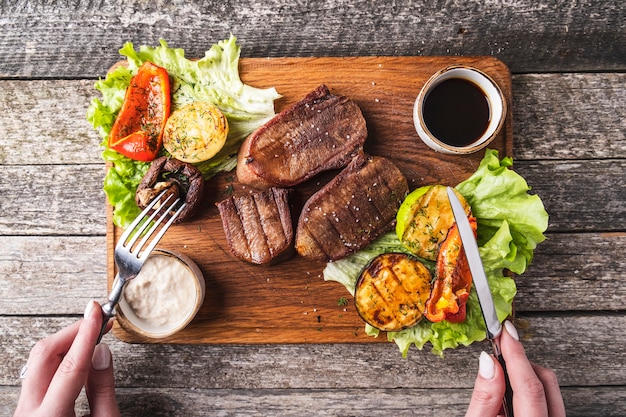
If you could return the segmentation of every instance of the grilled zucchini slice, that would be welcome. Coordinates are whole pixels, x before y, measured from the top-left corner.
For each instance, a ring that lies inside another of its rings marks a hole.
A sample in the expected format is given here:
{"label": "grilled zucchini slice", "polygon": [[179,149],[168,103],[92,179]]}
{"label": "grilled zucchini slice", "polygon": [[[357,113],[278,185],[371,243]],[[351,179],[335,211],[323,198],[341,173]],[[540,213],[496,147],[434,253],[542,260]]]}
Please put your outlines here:
{"label": "grilled zucchini slice", "polygon": [[386,253],[376,257],[365,267],[358,279],[355,290],[355,306],[362,319],[373,327],[383,331],[397,331],[414,326],[421,320],[425,308],[425,304],[430,295],[431,273],[417,258],[405,253]]}
{"label": "grilled zucchini slice", "polygon": [[[454,217],[447,195],[445,185],[434,185],[419,188],[409,194],[402,204],[396,216],[396,234],[404,246],[413,254],[423,259],[436,260],[440,245],[445,239],[449,230],[455,222]],[[471,208],[461,194],[455,191],[468,214]]]}

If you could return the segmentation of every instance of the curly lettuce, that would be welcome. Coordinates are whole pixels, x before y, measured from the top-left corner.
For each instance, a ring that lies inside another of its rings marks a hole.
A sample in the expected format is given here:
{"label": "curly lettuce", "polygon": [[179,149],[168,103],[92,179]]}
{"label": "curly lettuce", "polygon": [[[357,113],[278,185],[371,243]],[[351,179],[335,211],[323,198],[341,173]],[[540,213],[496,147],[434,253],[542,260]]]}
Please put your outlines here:
{"label": "curly lettuce", "polygon": [[[479,249],[499,319],[503,320],[512,313],[513,300],[517,291],[515,281],[507,275],[507,271],[522,275],[532,260],[536,245],[546,239],[544,233],[548,225],[548,215],[539,196],[529,194],[530,188],[522,177],[511,169],[513,161],[508,157],[499,159],[497,150],[488,149],[475,173],[455,187],[469,203],[477,219]],[[450,323],[446,321],[432,323],[425,319],[412,328],[397,332],[387,332],[388,341],[394,341],[405,358],[412,344],[421,350],[429,342],[433,353],[443,355],[444,350],[486,339],[486,329],[476,294],[473,290],[468,300],[466,321],[459,323]],[[340,282],[353,296],[357,279],[362,269],[378,254],[397,251],[407,252],[394,232],[389,232],[364,249],[344,259],[329,263],[324,270],[324,280]],[[365,331],[369,336],[379,336],[378,330],[366,324]],[[432,270],[432,263],[423,262]]]}
{"label": "curly lettuce", "polygon": [[140,212],[134,201],[134,193],[149,164],[132,160],[109,149],[107,145],[110,132],[124,99],[125,92],[133,76],[144,62],[148,61],[167,69],[170,79],[172,95],[172,111],[194,101],[208,101],[219,107],[228,120],[229,132],[226,143],[220,152],[209,160],[196,165],[207,179],[220,172],[232,170],[236,165],[236,155],[242,141],[253,131],[275,115],[274,103],[280,96],[274,88],[259,89],[241,82],[239,71],[240,48],[232,34],[229,39],[221,41],[211,47],[200,60],[190,60],[186,58],[182,49],[171,48],[161,39],[159,47],[141,46],[138,51],[128,41],[119,52],[126,58],[125,65],[117,65],[106,76],[95,83],[95,88],[102,94],[102,98],[93,98],[87,111],[87,119],[103,138],[101,145],[105,148],[101,157],[113,167],[107,171],[103,188],[109,202],[114,208],[113,222],[120,227],[126,227]]}

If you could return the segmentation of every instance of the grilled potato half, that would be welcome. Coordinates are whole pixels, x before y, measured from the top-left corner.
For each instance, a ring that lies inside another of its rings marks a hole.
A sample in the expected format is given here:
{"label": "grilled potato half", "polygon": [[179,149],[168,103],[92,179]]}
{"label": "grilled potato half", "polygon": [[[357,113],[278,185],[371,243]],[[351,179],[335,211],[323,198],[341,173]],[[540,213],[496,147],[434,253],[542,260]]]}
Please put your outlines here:
{"label": "grilled potato half", "polygon": [[419,322],[423,316],[426,302],[430,295],[431,273],[416,257],[403,253],[387,253],[378,256],[371,261],[358,278],[355,290],[355,306],[362,319],[372,326],[383,331],[399,331],[413,326]]}
{"label": "grilled potato half", "polygon": [[[447,236],[455,221],[446,191],[446,187],[442,185],[435,185],[418,188],[407,196],[397,213],[396,234],[404,246],[413,254],[424,259],[436,260],[440,246]],[[470,213],[470,207],[461,194],[455,191],[467,212]]]}
{"label": "grilled potato half", "polygon": [[176,159],[190,163],[196,163],[208,160],[217,154],[223,147],[226,141],[229,129],[226,117],[214,104],[206,102],[193,102],[182,107],[171,114],[165,126],[163,138],[163,144],[166,150]]}

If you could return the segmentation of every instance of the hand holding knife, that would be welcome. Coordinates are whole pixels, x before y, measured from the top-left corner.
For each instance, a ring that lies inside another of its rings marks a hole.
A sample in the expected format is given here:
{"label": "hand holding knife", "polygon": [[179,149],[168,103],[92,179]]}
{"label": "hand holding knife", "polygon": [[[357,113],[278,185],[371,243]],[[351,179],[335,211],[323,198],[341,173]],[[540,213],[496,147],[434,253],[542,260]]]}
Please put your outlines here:
{"label": "hand holding knife", "polygon": [[495,309],[494,303],[480,256],[477,242],[462,204],[452,188],[448,187],[447,192],[468,262],[476,291],[487,330],[487,338],[491,341],[494,355],[504,370],[506,387],[503,402],[503,407],[506,417],[513,417],[513,409],[512,398],[513,394],[506,368],[506,364],[500,349],[500,337],[502,330],[502,325],[498,319]]}

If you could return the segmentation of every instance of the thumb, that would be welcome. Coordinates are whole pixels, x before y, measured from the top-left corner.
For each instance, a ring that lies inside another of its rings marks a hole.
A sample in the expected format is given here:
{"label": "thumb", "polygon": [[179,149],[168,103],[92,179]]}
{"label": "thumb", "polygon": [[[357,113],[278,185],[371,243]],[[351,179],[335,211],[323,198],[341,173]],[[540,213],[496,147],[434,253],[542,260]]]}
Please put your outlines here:
{"label": "thumb", "polygon": [[88,377],[86,385],[86,392],[91,412],[91,417],[115,417],[120,415],[115,394],[115,385],[112,361],[112,356],[109,347],[104,343],[100,343],[95,348],[92,360],[92,365]]}
{"label": "thumb", "polygon": [[505,389],[504,374],[500,365],[493,356],[483,351],[480,356],[479,361],[479,371],[466,415],[468,417],[496,416],[501,408]]}

